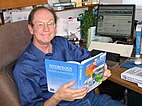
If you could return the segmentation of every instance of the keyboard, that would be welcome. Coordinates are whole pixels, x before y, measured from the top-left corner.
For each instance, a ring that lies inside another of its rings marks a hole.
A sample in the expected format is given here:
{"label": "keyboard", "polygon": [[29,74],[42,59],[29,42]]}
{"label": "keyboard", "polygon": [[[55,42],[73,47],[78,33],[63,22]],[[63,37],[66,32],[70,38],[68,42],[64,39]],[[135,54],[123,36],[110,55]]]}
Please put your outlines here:
{"label": "keyboard", "polygon": [[120,54],[120,56],[125,57],[131,57],[131,56],[133,49],[133,45],[120,44],[112,43],[99,42],[95,41],[91,41],[91,42],[88,49],[90,51],[94,49],[103,51],[115,53]]}

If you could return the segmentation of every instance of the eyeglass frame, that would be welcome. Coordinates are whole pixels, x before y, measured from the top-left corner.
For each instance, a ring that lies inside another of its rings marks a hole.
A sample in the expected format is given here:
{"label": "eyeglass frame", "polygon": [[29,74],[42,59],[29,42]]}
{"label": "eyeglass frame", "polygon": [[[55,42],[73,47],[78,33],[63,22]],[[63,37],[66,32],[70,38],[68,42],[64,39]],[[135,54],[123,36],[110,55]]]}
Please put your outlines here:
{"label": "eyeglass frame", "polygon": [[32,23],[33,28],[34,26],[39,29],[42,29],[46,26],[50,29],[55,27],[55,21],[51,19],[52,20],[47,21],[49,22],[44,22],[40,21],[38,22]]}

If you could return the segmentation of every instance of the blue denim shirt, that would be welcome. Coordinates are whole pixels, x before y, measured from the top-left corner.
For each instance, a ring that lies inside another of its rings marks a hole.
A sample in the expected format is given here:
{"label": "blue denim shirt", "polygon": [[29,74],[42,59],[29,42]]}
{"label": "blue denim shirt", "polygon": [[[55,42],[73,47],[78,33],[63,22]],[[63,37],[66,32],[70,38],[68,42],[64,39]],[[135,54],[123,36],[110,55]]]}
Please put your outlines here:
{"label": "blue denim shirt", "polygon": [[[14,70],[14,76],[16,83],[18,87],[21,105],[24,106],[42,106],[44,102],[45,101],[50,98],[53,94],[53,93],[48,92],[47,87],[47,82],[46,75],[45,66],[44,62],[46,58],[56,60],[63,61],[67,61],[72,60],[80,62],[85,59],[91,56],[89,52],[84,48],[82,48],[82,49],[74,45],[65,38],[63,37],[56,36],[52,41],[52,53],[45,54],[33,45],[33,43],[29,44],[29,45],[25,50],[18,60]],[[68,102],[63,101],[58,104],[64,106],[68,104],[70,102]]]}

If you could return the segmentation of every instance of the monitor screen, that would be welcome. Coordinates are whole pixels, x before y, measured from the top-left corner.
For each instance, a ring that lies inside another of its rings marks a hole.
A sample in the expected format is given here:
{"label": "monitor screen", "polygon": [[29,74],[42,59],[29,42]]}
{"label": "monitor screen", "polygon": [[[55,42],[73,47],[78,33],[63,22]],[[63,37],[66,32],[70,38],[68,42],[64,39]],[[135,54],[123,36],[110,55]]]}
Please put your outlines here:
{"label": "monitor screen", "polygon": [[117,5],[111,4],[113,5],[99,5],[98,7],[97,16],[96,31],[96,35],[112,37],[112,39],[114,38],[118,39],[116,38],[132,38],[133,34],[134,26],[135,10],[135,5]]}

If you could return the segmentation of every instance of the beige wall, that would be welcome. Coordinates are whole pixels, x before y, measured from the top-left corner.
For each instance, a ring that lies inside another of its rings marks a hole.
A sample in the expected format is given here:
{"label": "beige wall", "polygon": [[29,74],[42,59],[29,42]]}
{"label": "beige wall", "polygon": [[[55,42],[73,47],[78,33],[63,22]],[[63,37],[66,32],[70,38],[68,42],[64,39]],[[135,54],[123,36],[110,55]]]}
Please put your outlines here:
{"label": "beige wall", "polygon": [[100,0],[101,5],[102,3],[111,4],[109,3],[114,4],[118,4],[122,3],[122,0]]}

